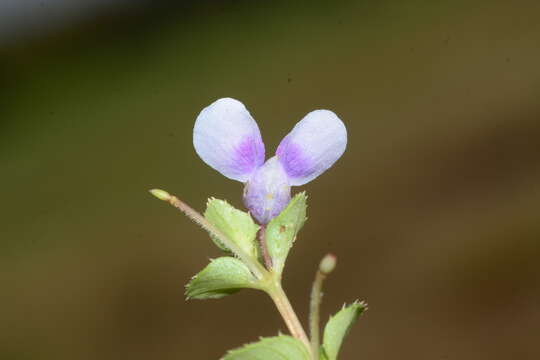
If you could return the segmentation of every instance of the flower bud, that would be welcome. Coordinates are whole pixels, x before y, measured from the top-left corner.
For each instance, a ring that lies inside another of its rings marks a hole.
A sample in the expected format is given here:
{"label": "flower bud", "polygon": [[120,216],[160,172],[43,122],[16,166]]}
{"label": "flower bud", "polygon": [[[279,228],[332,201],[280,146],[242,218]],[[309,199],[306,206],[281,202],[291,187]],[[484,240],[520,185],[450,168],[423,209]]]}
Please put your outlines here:
{"label": "flower bud", "polygon": [[167,192],[163,190],[159,189],[153,189],[148,191],[157,198],[164,201],[169,201],[171,197],[171,195]]}
{"label": "flower bud", "polygon": [[319,266],[319,268],[320,272],[326,275],[327,275],[332,272],[335,268],[337,260],[336,256],[332,254],[327,254],[322,260]]}
{"label": "flower bud", "polygon": [[259,223],[264,225],[268,223],[271,219],[275,217],[286,207],[290,200],[290,187],[287,175],[277,158],[274,157],[266,161],[266,163],[255,172],[245,185],[244,194],[244,204],[249,210],[252,216],[259,221]]}

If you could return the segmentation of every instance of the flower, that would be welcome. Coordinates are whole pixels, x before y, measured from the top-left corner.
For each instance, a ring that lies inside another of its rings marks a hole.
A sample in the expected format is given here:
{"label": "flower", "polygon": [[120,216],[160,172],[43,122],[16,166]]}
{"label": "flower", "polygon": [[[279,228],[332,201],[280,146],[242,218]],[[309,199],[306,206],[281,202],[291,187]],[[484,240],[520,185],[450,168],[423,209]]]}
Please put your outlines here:
{"label": "flower", "polygon": [[254,218],[264,225],[281,212],[290,201],[291,187],[305,184],[317,177],[329,168],[342,156],[347,144],[347,133],[344,123],[330,110],[316,110],[307,114],[280,143],[274,156],[265,162],[265,147],[257,124],[243,104],[239,101],[231,98],[221,98],[202,110],[196,120],[193,135],[193,142],[196,152],[205,163],[228,178],[245,183],[243,198],[244,203]]}

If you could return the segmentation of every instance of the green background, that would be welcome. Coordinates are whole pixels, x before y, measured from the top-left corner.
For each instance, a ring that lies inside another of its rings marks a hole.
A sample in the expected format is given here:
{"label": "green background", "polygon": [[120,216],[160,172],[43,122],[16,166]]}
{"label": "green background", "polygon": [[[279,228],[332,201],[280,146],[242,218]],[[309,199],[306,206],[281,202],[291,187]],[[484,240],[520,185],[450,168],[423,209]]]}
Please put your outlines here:
{"label": "green background", "polygon": [[183,285],[219,253],[205,233],[172,208],[150,196],[146,189],[162,187],[202,211],[207,198],[215,195],[241,208],[242,184],[224,178],[199,160],[192,146],[192,127],[200,110],[221,96],[242,100],[260,126],[269,156],[282,138],[308,111],[323,107],[335,111],[348,127],[349,145],[343,157],[326,174],[299,189],[309,193],[308,221],[300,234],[284,271],[284,285],[302,320],[306,319],[310,283],[320,258],[330,250],[338,256],[338,267],[326,282],[322,319],[357,298],[370,304],[344,343],[342,359],[539,359],[540,322],[540,3],[536,1],[382,1],[208,1],[144,7],[135,12],[104,14],[35,41],[7,45],[0,49],[0,359],[217,359],[228,349],[287,329],[269,299],[259,292],[246,290],[225,300],[184,302]]}

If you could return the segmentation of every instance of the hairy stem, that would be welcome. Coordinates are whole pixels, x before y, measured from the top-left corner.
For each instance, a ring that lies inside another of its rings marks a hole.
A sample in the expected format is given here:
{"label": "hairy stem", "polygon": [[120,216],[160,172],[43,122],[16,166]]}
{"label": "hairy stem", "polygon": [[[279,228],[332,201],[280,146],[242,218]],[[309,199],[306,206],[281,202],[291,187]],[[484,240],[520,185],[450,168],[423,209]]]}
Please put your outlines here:
{"label": "hairy stem", "polygon": [[258,261],[249,255],[235,243],[229,239],[229,238],[216,228],[199,213],[178,198],[162,190],[154,189],[149,191],[155,196],[161,200],[169,202],[173,206],[181,211],[192,220],[217,238],[246,264],[250,270],[257,278],[261,279],[268,273]]}
{"label": "hairy stem", "polygon": [[312,287],[310,303],[310,313],[309,318],[310,330],[311,348],[313,353],[318,353],[319,349],[320,341],[320,329],[319,325],[320,319],[320,305],[322,297],[322,285],[326,276],[319,270],[317,270],[314,281]]}
{"label": "hairy stem", "polygon": [[268,292],[285,322],[292,336],[302,341],[311,354],[311,350],[309,340],[291,304],[280,283],[276,281],[273,285]]}
{"label": "hairy stem", "polygon": [[272,266],[272,260],[268,251],[268,248],[266,240],[266,229],[264,225],[262,225],[258,233],[258,238],[262,257],[265,265],[268,270],[271,270]]}
{"label": "hairy stem", "polygon": [[329,273],[333,271],[336,265],[336,257],[332,254],[327,254],[321,261],[318,269],[316,273],[312,288],[310,302],[310,308],[309,321],[310,329],[311,349],[313,354],[319,354],[320,338],[320,306],[322,298],[322,289],[323,283]]}

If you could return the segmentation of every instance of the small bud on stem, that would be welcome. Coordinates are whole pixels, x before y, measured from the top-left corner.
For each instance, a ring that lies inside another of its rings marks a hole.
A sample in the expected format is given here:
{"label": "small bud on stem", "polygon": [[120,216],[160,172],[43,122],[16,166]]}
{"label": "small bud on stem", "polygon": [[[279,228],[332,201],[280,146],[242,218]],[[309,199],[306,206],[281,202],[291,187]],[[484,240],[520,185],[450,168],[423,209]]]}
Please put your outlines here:
{"label": "small bud on stem", "polygon": [[320,272],[326,275],[330,274],[335,268],[336,266],[337,259],[335,255],[330,253],[329,252],[322,260],[319,266],[319,268]]}
{"label": "small bud on stem", "polygon": [[171,197],[171,195],[167,192],[163,190],[159,189],[152,189],[148,191],[157,198],[164,201],[170,201]]}

